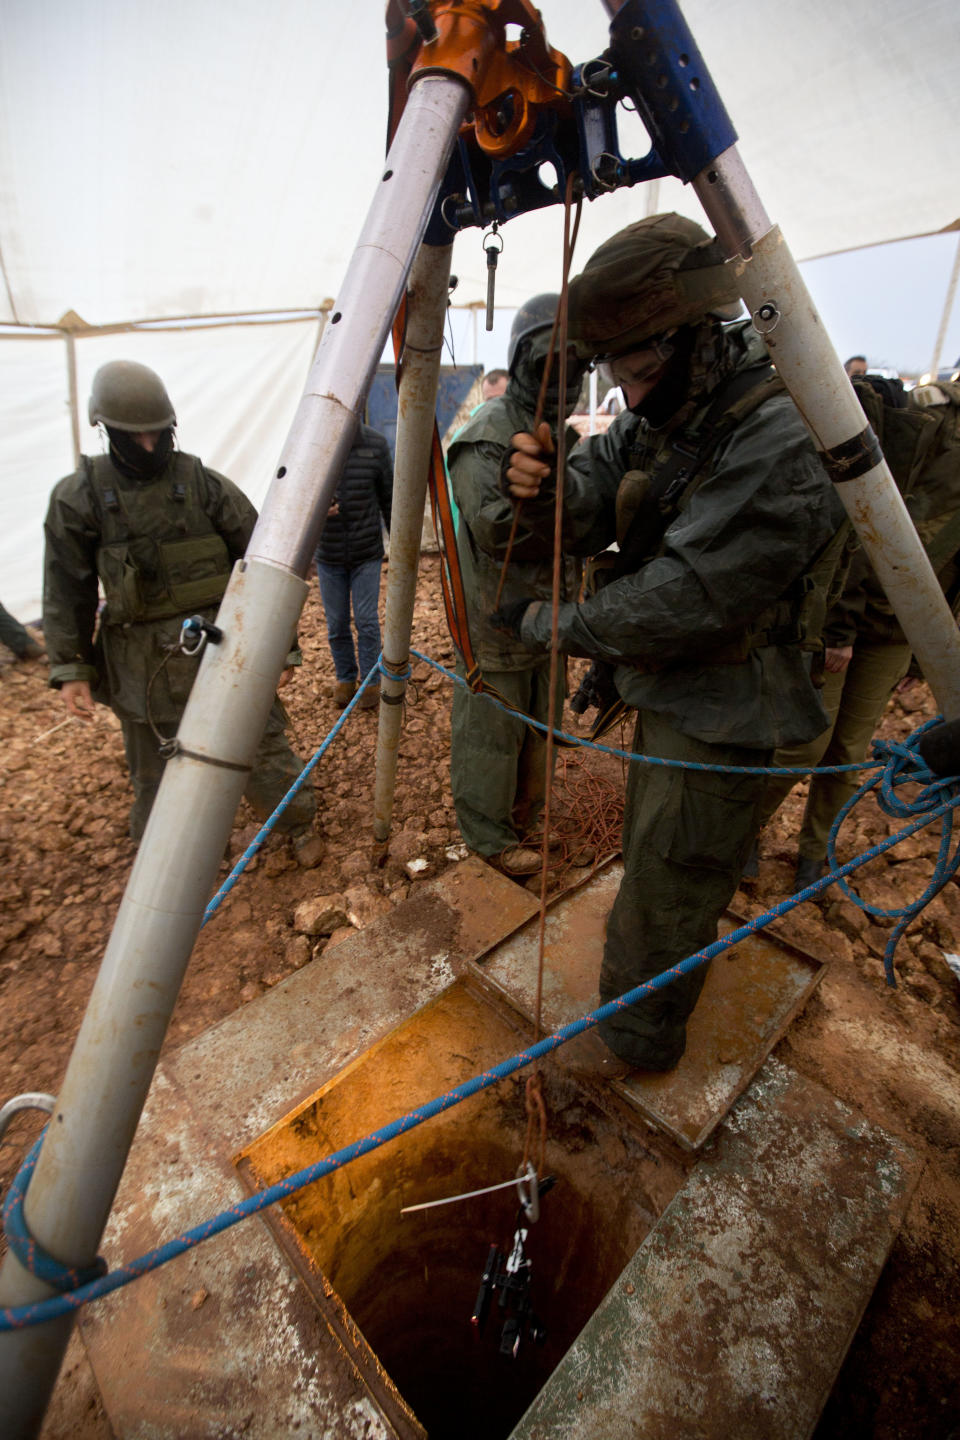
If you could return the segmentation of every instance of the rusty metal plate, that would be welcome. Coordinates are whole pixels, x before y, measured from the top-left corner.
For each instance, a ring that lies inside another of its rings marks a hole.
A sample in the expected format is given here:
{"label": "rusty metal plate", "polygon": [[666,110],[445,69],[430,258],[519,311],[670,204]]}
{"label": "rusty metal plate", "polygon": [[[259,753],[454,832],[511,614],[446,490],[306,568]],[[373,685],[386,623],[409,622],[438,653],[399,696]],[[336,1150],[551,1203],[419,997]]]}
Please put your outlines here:
{"label": "rusty metal plate", "polygon": [[806,1440],[811,1435],[906,1212],[921,1166],[905,1142],[870,1124],[813,1083],[771,1058],[726,1123],[513,1433],[510,1440],[730,1440]]}
{"label": "rusty metal plate", "polygon": [[[293,1105],[450,985],[462,964],[513,931],[539,908],[533,896],[473,857],[435,878],[416,884],[404,904],[376,920],[217,1025],[166,1059],[171,1072],[190,1095],[194,1111],[207,1123],[212,1140],[221,1136],[225,1115],[231,1116],[230,1153],[263,1131]],[[211,1077],[211,1084],[198,1084],[201,1074]]]}
{"label": "rusty metal plate", "polygon": [[[784,942],[767,936],[751,936],[712,962],[700,1001],[689,1022],[687,1051],[676,1069],[664,1075],[639,1073],[610,1083],[618,1095],[687,1150],[698,1150],[741,1094],[822,977],[825,965]],[[543,1024],[553,1030],[600,1004],[597,989],[605,922],[622,877],[622,862],[609,863],[581,888],[563,895],[549,910],[545,931],[545,968],[543,990]],[[482,980],[529,1018],[534,1015],[538,940],[536,919],[496,947],[475,970]],[[726,934],[739,922],[724,918],[719,929]],[[556,1059],[563,1064],[562,1049]]]}
{"label": "rusty metal plate", "polygon": [[[455,969],[528,918],[537,905],[528,893],[477,860],[468,861],[414,887],[409,900],[163,1060],[157,1071],[105,1236],[104,1251],[114,1267],[236,1201],[244,1192],[231,1160],[238,1147],[272,1124],[294,1104],[453,984]],[[233,1435],[249,1437],[362,1435],[370,1440],[390,1440],[422,1433],[386,1382],[375,1358],[333,1309],[319,1305],[293,1274],[262,1223],[248,1221],[84,1311],[81,1331],[114,1434],[127,1440],[196,1440]]]}

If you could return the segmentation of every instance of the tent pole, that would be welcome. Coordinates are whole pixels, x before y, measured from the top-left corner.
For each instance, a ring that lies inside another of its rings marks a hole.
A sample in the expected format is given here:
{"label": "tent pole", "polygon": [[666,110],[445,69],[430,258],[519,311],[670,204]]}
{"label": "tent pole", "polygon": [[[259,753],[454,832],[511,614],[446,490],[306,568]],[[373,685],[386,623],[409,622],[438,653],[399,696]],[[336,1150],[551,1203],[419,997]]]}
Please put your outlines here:
{"label": "tent pole", "polygon": [[[218,616],[222,642],[208,644],[177,736],[181,749],[167,767],[65,1076],[26,1199],[25,1220],[37,1243],[65,1264],[86,1268],[96,1255],[182,980],[307,589],[305,575],[356,428],[357,413],[381,353],[471,96],[466,83],[451,75],[424,74],[413,83],[383,173],[244,560],[236,565]],[[69,1338],[70,1317],[0,1334],[0,1427],[6,1440],[36,1436]],[[9,1252],[0,1271],[0,1306],[20,1306],[54,1293]]]}
{"label": "tent pole", "polygon": [[[706,98],[697,122],[676,139],[681,178],[690,181],[738,278],[741,296],[817,446],[822,459],[946,719],[960,718],[960,634],[887,464],[780,231],[771,223],[734,144],[717,142],[716,136],[734,133],[701,56],[697,57],[696,88]],[[685,34],[696,49],[678,5],[661,2],[652,36],[645,36],[644,26],[621,27],[618,66],[637,94],[654,106],[648,52],[659,47],[666,55]],[[695,151],[683,136],[717,146],[708,164],[689,165]],[[602,0],[615,25],[626,0]]]}
{"label": "tent pole", "polygon": [[73,451],[74,466],[78,467],[80,463],[81,449],[79,418],[79,407],[76,356],[76,343],[74,335],[68,331],[64,334],[67,350],[67,361],[69,396],[69,405]]}
{"label": "tent pole", "polygon": [[930,367],[930,381],[936,381],[940,365],[940,361],[953,308],[960,270],[960,237],[959,235],[950,279],[948,283],[943,310]]}
{"label": "tent pole", "polygon": [[408,291],[402,370],[398,401],[398,420],[383,649],[383,668],[376,757],[374,821],[375,840],[386,841],[391,829],[400,730],[422,537],[425,501],[435,421],[437,389],[446,317],[452,246],[437,247],[423,244],[412,269]]}

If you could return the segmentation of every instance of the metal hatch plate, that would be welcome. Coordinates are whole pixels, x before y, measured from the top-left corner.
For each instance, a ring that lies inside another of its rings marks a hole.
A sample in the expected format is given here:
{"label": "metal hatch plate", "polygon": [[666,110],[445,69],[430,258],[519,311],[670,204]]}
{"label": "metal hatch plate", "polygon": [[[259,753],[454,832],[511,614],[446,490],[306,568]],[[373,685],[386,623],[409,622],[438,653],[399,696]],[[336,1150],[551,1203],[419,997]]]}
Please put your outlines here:
{"label": "metal hatch plate", "polygon": [[[749,1083],[822,977],[824,963],[767,934],[749,937],[712,962],[700,1001],[689,1023],[687,1050],[676,1070],[663,1075],[639,1073],[606,1084],[654,1125],[668,1133],[686,1150],[698,1150]],[[551,906],[546,919],[543,995],[543,1027],[553,1030],[599,1005],[597,989],[605,922],[623,874],[622,861],[611,861],[580,888],[566,893]],[[477,977],[528,1018],[534,1017],[536,986],[538,922],[535,917],[470,968]],[[723,935],[741,922],[728,914],[720,924]]]}

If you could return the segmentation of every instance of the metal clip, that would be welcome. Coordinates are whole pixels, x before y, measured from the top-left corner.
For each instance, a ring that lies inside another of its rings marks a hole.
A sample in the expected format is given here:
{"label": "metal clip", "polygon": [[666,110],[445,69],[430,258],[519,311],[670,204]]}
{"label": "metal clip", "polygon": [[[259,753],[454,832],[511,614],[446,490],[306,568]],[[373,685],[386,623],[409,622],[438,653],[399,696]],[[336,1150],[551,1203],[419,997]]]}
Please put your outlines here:
{"label": "metal clip", "polygon": [[27,1092],[12,1098],[0,1108],[0,1142],[14,1114],[27,1109],[38,1109],[50,1114],[54,1111],[56,1104],[56,1097],[42,1092]]}
{"label": "metal clip", "polygon": [[766,336],[773,332],[779,324],[782,317],[779,309],[775,302],[769,301],[761,305],[752,316],[754,327],[761,336]]}
{"label": "metal clip", "polygon": [[534,1223],[538,1220],[540,1211],[540,1199],[539,1186],[537,1182],[537,1172],[534,1166],[529,1161],[524,1165],[523,1161],[517,1170],[516,1187],[521,1207],[529,1223]]}
{"label": "metal clip", "polygon": [[484,243],[484,247],[487,259],[487,284],[485,329],[489,332],[493,330],[494,324],[494,301],[496,272],[499,256],[503,248],[503,240],[499,233],[498,222],[494,221],[489,236]]}
{"label": "metal clip", "polygon": [[218,644],[222,641],[223,633],[220,628],[200,616],[192,616],[182,622],[179,646],[182,653],[189,656],[199,654],[207,642]]}

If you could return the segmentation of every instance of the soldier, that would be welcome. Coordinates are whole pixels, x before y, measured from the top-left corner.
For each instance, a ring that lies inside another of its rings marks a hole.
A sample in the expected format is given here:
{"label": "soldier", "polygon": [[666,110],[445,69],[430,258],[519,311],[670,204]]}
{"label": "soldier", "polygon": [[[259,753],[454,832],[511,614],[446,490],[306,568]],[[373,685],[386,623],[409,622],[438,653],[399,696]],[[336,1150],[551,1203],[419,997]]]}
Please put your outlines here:
{"label": "soldier", "polygon": [[[134,795],[130,816],[130,837],[139,842],[166,764],[160,746],[175,734],[196,674],[198,658],[183,654],[178,643],[182,619],[197,613],[213,620],[234,562],[244,554],[257,518],[255,510],[235,484],[174,448],[175,413],[162,381],[150,368],[132,361],[113,361],[96,371],[89,403],[90,424],[105,426],[110,453],[81,459],[80,469],[54,486],[45,522],[44,631],[50,662],[50,685],[60,689],[68,713],[84,721],[92,720],[94,700],[108,704],[120,720]],[[275,701],[245,794],[261,819],[270,814],[303,768],[284,737],[284,711]],[[306,785],[288,806],[276,828],[295,834],[309,827],[315,811],[314,792]],[[106,597],[98,625],[98,581]],[[292,651],[287,666],[300,663],[298,651]]]}
{"label": "soldier", "polygon": [[[830,721],[827,730],[808,744],[779,750],[773,759],[776,767],[834,767],[863,762],[890,697],[907,672],[913,656],[881,584],[861,547],[855,548],[843,590],[828,614],[824,628],[826,651],[824,685],[820,696]],[[956,612],[960,586],[960,386],[946,382],[919,387],[907,396],[900,381],[876,376],[854,377],[854,384],[952,609]],[[829,833],[837,815],[866,777],[853,773],[811,775],[800,833],[794,885],[797,892],[816,881],[825,872]],[[796,777],[771,777],[766,784],[760,819],[765,826],[796,782]],[[743,869],[745,880],[759,874],[756,846]]]}
{"label": "soldier", "polygon": [[[809,739],[823,731],[825,715],[810,675],[825,603],[825,583],[842,549],[843,511],[799,415],[774,373],[762,341],[749,323],[722,324],[739,310],[736,288],[717,244],[698,225],[674,214],[636,222],[602,245],[570,287],[570,337],[580,355],[602,358],[629,405],[605,433],[578,446],[565,465],[565,549],[590,555],[618,540],[621,552],[605,586],[582,603],[559,606],[560,649],[609,664],[622,701],[637,709],[634,751],[700,766],[766,766],[776,745]],[[607,923],[599,996],[606,1003],[715,940],[718,919],[735,890],[756,828],[763,778],[702,768],[670,769],[631,764],[623,834],[624,878]],[[686,1024],[706,977],[704,966],[602,1024],[601,1039],[626,1064],[657,1072],[675,1067],[686,1046]],[[529,525],[543,510],[556,465],[544,435],[517,434],[504,478]],[[550,640],[550,605],[519,603],[499,617],[531,651],[542,654]]]}
{"label": "soldier", "polygon": [[[534,296],[516,313],[508,353],[509,381],[504,395],[481,405],[451,443],[447,459],[454,500],[459,508],[458,549],[475,655],[485,679],[519,710],[546,723],[548,713],[549,662],[490,624],[514,509],[499,480],[512,433],[532,425],[558,299],[554,293]],[[452,706],[451,779],[458,824],[466,844],[481,855],[496,859],[506,874],[527,876],[540,868],[540,855],[520,841],[539,819],[545,792],[545,743],[542,735],[482,697],[456,685]],[[552,536],[546,540],[521,522],[516,538],[503,598],[508,602],[522,597],[549,598],[552,592]],[[553,427],[575,404],[584,367],[576,360],[569,366],[563,407],[558,401],[556,356],[543,417]],[[579,567],[571,561],[564,567],[563,598],[576,597]],[[563,702],[563,673],[558,678],[557,705]]]}

